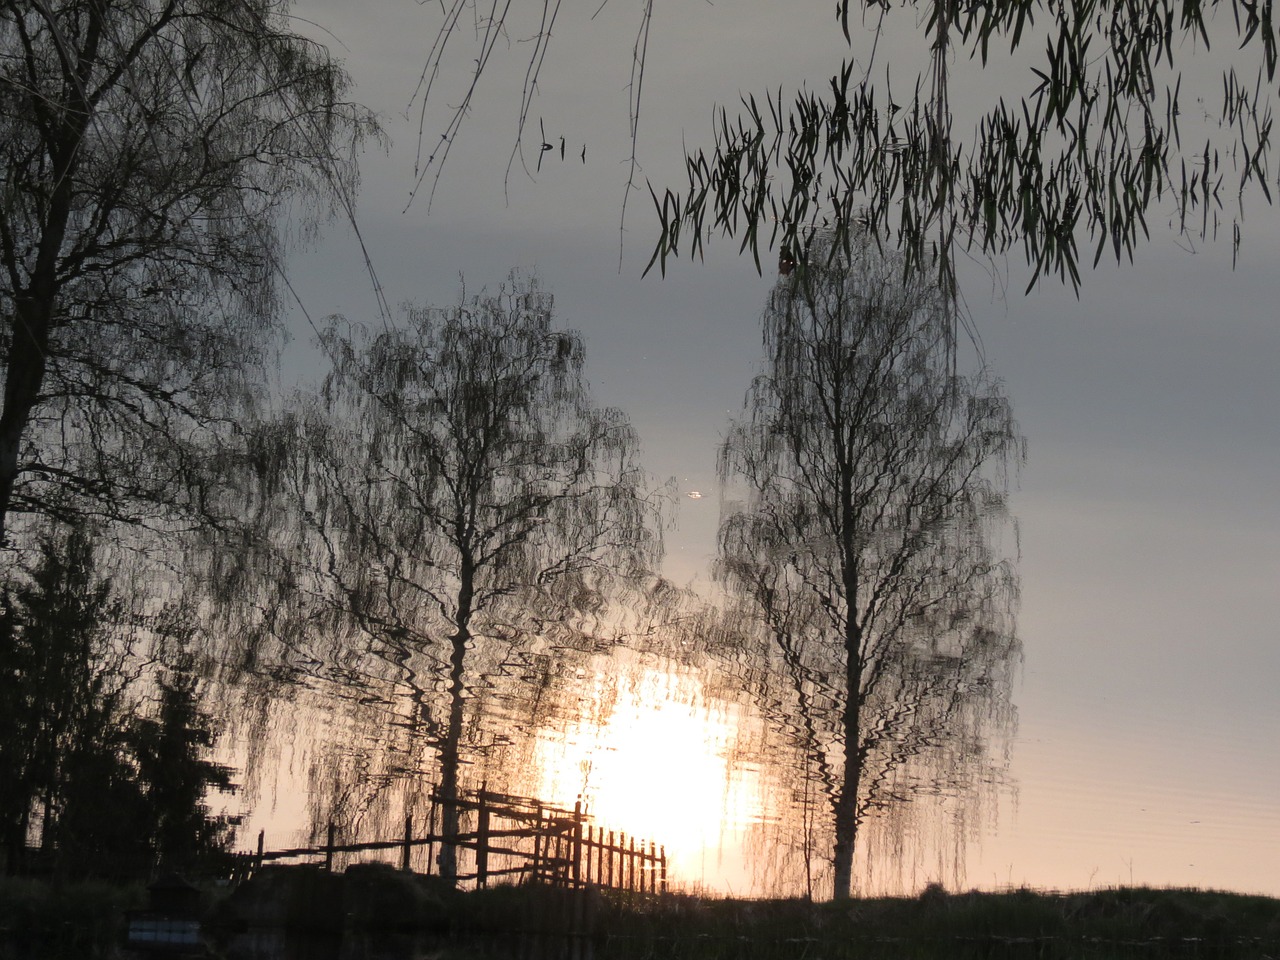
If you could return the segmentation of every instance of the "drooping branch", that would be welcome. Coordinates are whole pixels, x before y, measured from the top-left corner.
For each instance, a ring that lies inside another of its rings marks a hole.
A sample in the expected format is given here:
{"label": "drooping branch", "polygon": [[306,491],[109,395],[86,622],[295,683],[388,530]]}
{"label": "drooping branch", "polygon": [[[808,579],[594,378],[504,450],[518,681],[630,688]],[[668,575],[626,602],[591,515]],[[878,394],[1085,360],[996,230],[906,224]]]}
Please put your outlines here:
{"label": "drooping branch", "polygon": [[[650,264],[664,269],[668,256],[697,255],[713,233],[735,238],[759,260],[760,249],[776,248],[786,261],[803,255],[818,234],[828,230],[846,255],[863,233],[905,253],[905,268],[933,267],[943,288],[954,291],[954,257],[957,250],[993,258],[1019,247],[1032,271],[1028,287],[1047,274],[1080,286],[1081,239],[1091,244],[1094,265],[1107,253],[1121,262],[1148,234],[1152,214],[1166,204],[1178,232],[1203,238],[1216,231],[1218,210],[1253,189],[1270,202],[1271,92],[1277,61],[1277,36],[1269,5],[1240,0],[1206,5],[1193,0],[1134,3],[1093,0],[1088,2],[919,0],[902,6],[922,18],[929,67],[902,85],[915,91],[904,104],[847,56],[823,86],[799,91],[787,102],[780,90],[761,101],[749,94],[738,117],[722,109],[710,148],[686,156],[687,186],[653,193],[661,230]],[[959,132],[949,93],[963,59],[974,69],[1006,69],[1012,94],[978,111],[970,134]],[[1183,90],[1185,61],[1209,55],[1210,41],[1216,46],[1241,48],[1221,67],[1221,90]],[[1220,108],[1184,131],[1189,94],[1208,112],[1220,93]],[[850,30],[850,4],[842,3],[837,16],[852,47],[860,37]],[[870,0],[863,7],[883,20],[889,6]],[[1022,68],[1029,46],[1042,42],[1044,53]],[[1242,56],[1257,63],[1253,76],[1236,73]],[[1211,16],[1226,6],[1231,18]]]}

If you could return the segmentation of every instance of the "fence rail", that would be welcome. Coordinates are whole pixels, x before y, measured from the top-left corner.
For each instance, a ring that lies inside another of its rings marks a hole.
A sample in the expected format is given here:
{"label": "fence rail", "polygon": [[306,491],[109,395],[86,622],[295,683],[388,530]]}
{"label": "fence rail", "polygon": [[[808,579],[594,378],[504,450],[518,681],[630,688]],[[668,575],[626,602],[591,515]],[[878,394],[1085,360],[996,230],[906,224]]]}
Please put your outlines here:
{"label": "fence rail", "polygon": [[[572,809],[549,805],[536,800],[493,793],[482,789],[450,800],[435,796],[427,832],[415,835],[413,818],[406,815],[403,832],[398,838],[340,842],[336,825],[329,823],[324,845],[265,850],[265,832],[259,832],[256,852],[243,855],[251,870],[274,861],[308,859],[322,861],[326,870],[333,870],[338,856],[399,850],[399,868],[412,871],[416,851],[425,848],[426,856],[416,858],[428,874],[436,872],[436,849],[450,844],[457,851],[469,851],[470,870],[457,869],[453,879],[485,888],[491,880],[508,878],[568,888],[592,886],[637,892],[666,892],[668,882],[665,846],[594,825],[579,801]],[[470,821],[467,827],[449,835],[434,830],[438,810],[451,803],[456,806],[460,818]]]}

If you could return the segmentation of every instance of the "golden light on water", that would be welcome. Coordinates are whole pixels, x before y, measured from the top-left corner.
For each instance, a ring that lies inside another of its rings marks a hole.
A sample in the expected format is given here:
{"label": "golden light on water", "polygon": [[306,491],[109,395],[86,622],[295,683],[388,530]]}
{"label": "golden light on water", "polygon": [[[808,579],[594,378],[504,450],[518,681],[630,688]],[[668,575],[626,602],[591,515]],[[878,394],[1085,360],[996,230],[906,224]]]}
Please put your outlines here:
{"label": "golden light on water", "polygon": [[700,681],[688,675],[644,667],[631,676],[598,675],[582,702],[583,714],[561,731],[543,731],[536,754],[541,797],[570,807],[580,796],[596,825],[665,846],[674,880],[717,885],[718,876],[735,885],[740,869],[737,838],[764,815],[764,782],[755,768],[737,760],[741,734],[736,706],[705,697]]}

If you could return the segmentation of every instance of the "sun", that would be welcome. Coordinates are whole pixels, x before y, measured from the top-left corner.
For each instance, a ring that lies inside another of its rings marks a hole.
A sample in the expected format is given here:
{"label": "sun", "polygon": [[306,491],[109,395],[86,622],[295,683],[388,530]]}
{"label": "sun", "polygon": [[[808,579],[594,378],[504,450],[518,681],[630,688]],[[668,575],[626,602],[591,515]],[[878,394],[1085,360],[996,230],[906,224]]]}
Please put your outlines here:
{"label": "sun", "polygon": [[754,769],[737,761],[739,730],[736,706],[704,697],[702,684],[689,674],[644,667],[624,680],[606,675],[597,678],[591,696],[584,698],[596,707],[559,733],[547,732],[539,742],[538,763],[542,797],[568,806],[581,796],[595,825],[663,845],[674,867],[707,862],[708,852],[720,850],[728,836],[761,819],[761,785]]}

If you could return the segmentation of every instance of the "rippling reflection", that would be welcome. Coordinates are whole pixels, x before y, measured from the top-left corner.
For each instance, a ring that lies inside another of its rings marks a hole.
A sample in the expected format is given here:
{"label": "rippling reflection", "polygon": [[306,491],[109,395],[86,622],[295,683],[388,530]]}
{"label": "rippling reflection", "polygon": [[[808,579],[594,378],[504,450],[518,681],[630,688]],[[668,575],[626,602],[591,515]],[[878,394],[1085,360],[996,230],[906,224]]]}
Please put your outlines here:
{"label": "rippling reflection", "polygon": [[[1018,886],[1078,889],[1133,883],[1193,885],[1274,893],[1280,820],[1272,770],[1257,765],[1254,783],[1231,782],[1224,774],[1268,755],[1275,727],[1238,731],[1210,728],[1187,740],[1169,741],[1167,721],[1130,711],[1121,730],[1062,716],[1026,716],[1010,762],[1021,783],[1018,791],[991,791],[981,807],[962,812],[953,802],[932,800],[896,822],[882,821],[871,833],[859,876],[867,893],[915,893],[935,879],[954,889]],[[764,736],[764,724],[748,691],[754,680],[745,660],[735,666],[727,649],[703,666],[624,650],[582,658],[569,672],[554,708],[540,715],[511,706],[502,719],[514,744],[478,774],[492,785],[570,806],[581,793],[595,824],[666,845],[673,887],[743,895],[803,895],[810,880],[819,892],[827,874],[825,841],[813,824],[814,796],[806,794],[795,758]],[[325,687],[273,701],[261,721],[258,760],[267,780],[241,842],[247,847],[264,827],[269,847],[289,846],[318,835],[310,825],[333,810],[315,799],[336,800],[333,757],[376,792],[373,758],[381,741],[352,717],[373,708],[352,697],[343,708]],[[361,837],[397,833],[405,807],[430,788],[424,769],[384,791],[381,801],[365,806],[354,826]]]}
{"label": "rippling reflection", "polygon": [[767,820],[768,782],[757,765],[746,759],[759,753],[760,726],[743,705],[709,696],[697,673],[686,667],[625,653],[615,657],[600,659],[582,697],[583,715],[558,728],[538,732],[533,779],[539,797],[566,805],[581,797],[597,825],[665,844],[676,884],[705,883],[731,888],[742,884],[740,856],[733,855],[751,829]]}
{"label": "rippling reflection", "polygon": [[[770,693],[759,667],[736,645],[705,640],[661,653],[618,647],[609,652],[554,650],[541,700],[499,696],[487,723],[468,732],[475,749],[466,782],[570,808],[580,797],[593,825],[665,846],[672,888],[749,896],[822,896],[830,881],[830,842],[822,813],[825,800],[804,773],[805,758],[763,711]],[[430,746],[417,737],[395,695],[374,696],[379,684],[367,680],[338,698],[328,682],[318,680],[294,688],[291,700],[275,700],[259,728],[275,746],[255,758],[271,800],[252,821],[252,830],[267,828],[269,849],[321,841],[331,821],[345,840],[368,840],[401,837],[406,813],[419,825],[429,822],[434,769]],[[859,886],[868,893],[913,892],[936,878],[956,887],[963,878],[964,845],[975,837],[982,811],[933,797],[876,816],[867,826],[867,843],[859,864]],[[429,869],[424,856],[414,869]]]}

